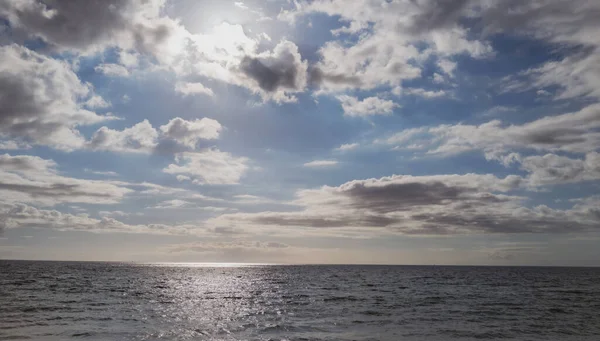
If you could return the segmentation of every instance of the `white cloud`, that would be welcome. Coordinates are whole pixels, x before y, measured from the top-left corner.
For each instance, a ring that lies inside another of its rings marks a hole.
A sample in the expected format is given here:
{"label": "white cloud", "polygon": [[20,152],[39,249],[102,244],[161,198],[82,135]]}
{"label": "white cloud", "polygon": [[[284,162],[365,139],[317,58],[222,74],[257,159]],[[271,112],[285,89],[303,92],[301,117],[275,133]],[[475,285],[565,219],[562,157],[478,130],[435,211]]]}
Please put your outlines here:
{"label": "white cloud", "polygon": [[139,62],[139,58],[137,53],[131,53],[124,50],[120,50],[119,53],[119,62],[123,65],[128,68],[136,67],[137,66]]}
{"label": "white cloud", "polygon": [[168,124],[161,126],[160,129],[162,136],[177,141],[177,142],[190,148],[194,148],[196,144],[199,140],[210,140],[218,138],[222,130],[221,124],[216,120],[207,118],[197,119],[193,121],[189,121],[176,117],[168,122]]}
{"label": "white cloud", "polygon": [[176,84],[175,91],[185,95],[203,94],[211,97],[214,96],[214,92],[209,88],[206,87],[201,83],[180,82]]}
{"label": "white cloud", "polygon": [[243,2],[239,1],[241,2],[234,2],[234,6],[235,6],[241,9],[246,10],[248,9],[248,5],[247,7]]}
{"label": "white cloud", "polygon": [[97,72],[104,74],[108,76],[117,77],[126,77],[130,75],[129,70],[125,67],[121,65],[112,63],[106,63],[96,66],[94,70]]}
{"label": "white cloud", "polygon": [[525,149],[541,151],[585,153],[597,150],[600,145],[600,132],[597,131],[600,126],[600,105],[594,104],[577,111],[554,116],[548,116],[520,125],[510,125],[504,124],[499,120],[493,120],[483,124],[477,125],[458,124],[406,130],[388,138],[386,142],[401,148],[416,141],[422,143],[428,154],[439,155],[450,155],[475,150],[483,150],[488,158],[494,158],[498,155],[507,153],[514,149]]}
{"label": "white cloud", "polygon": [[571,99],[579,97],[591,97],[596,99],[600,99],[600,43],[598,43],[595,50],[582,55],[567,56],[564,60],[548,62],[538,68],[527,71],[527,74],[533,79],[529,86],[533,88],[543,88],[555,86],[559,86],[560,90],[555,97],[557,99]]}
{"label": "white cloud", "polygon": [[96,171],[89,169],[85,168],[84,171],[92,174],[108,176],[114,177],[112,176],[118,176],[119,174],[115,172],[111,171]]}
{"label": "white cloud", "polygon": [[440,74],[439,73],[435,73],[433,76],[433,82],[437,84],[441,84],[445,82],[445,81],[444,77]]}
{"label": "white cloud", "polygon": [[176,209],[193,207],[195,205],[194,204],[188,201],[183,200],[179,199],[171,199],[173,200],[168,200],[160,202],[160,203],[155,206],[149,208],[158,209]]}
{"label": "white cloud", "polygon": [[315,168],[328,167],[334,166],[338,164],[338,161],[334,160],[313,160],[315,161],[308,162],[303,165],[305,167]]}
{"label": "white cloud", "polygon": [[25,143],[18,141],[13,140],[9,140],[7,141],[0,141],[0,150],[12,150],[25,149],[29,149],[32,147],[31,146]]}
{"label": "white cloud", "polygon": [[[600,34],[600,29],[594,14],[600,10],[600,4],[596,1],[572,1],[550,0],[539,2],[524,1],[520,2],[489,2],[484,5],[480,14],[486,26],[484,30],[490,33],[507,32],[521,34],[526,37],[539,39],[557,46],[567,47],[563,52],[564,58],[550,61],[521,73],[518,77],[524,77],[524,81],[515,83],[511,91],[534,90],[547,91],[543,87],[559,87],[555,99],[571,99],[582,96],[600,99],[600,58],[598,53],[600,42],[596,37]],[[577,49],[568,50],[577,45]]]}
{"label": "white cloud", "polygon": [[537,186],[552,184],[569,183],[591,180],[596,180],[600,179],[600,154],[596,152],[591,152],[586,154],[584,159],[574,159],[553,154],[548,154],[541,156],[532,156],[526,157],[521,160],[521,168],[530,173],[529,180],[532,185]]}
{"label": "white cloud", "polygon": [[346,151],[353,150],[359,147],[359,144],[357,143],[351,143],[349,144],[343,144],[336,148],[335,149],[335,150],[340,151]]}
{"label": "white cloud", "polygon": [[186,181],[191,181],[191,178],[188,176],[182,175],[178,175],[177,174],[176,179],[181,182]]}
{"label": "white cloud", "polygon": [[217,149],[208,149],[198,152],[184,152],[176,155],[175,164],[171,164],[162,170],[167,174],[184,175],[191,177],[195,183],[202,184],[237,184],[248,169],[247,163],[249,159],[242,157],[235,157],[226,152],[222,152]]}
{"label": "white cloud", "polygon": [[414,95],[426,98],[435,98],[448,96],[446,92],[442,90],[434,91],[430,91],[420,88],[407,88],[409,89],[404,89],[404,93],[410,95]]}
{"label": "white cloud", "polygon": [[222,131],[222,127],[219,122],[213,119],[205,118],[188,121],[177,117],[172,119],[166,124],[162,126],[157,130],[150,124],[147,119],[131,127],[119,131],[106,127],[102,127],[95,132],[92,137],[87,143],[88,147],[94,150],[102,150],[120,152],[145,153],[150,153],[157,150],[163,152],[172,153],[187,149],[194,149],[199,140],[210,140],[217,139]]}
{"label": "white cloud", "polygon": [[341,103],[345,116],[363,117],[373,115],[388,115],[392,113],[393,109],[399,107],[399,105],[390,100],[386,100],[376,97],[368,97],[358,101],[358,98],[346,95],[340,95],[336,97]]}
{"label": "white cloud", "polygon": [[114,130],[106,127],[102,127],[96,131],[89,142],[90,149],[98,150],[103,150],[121,152],[131,152],[148,153],[152,151],[157,144],[158,132],[151,125],[147,119],[133,126],[120,131]]}
{"label": "white cloud", "polygon": [[272,200],[264,197],[246,194],[242,194],[238,195],[234,195],[233,198],[236,200],[232,202],[234,203],[239,204],[259,204],[272,203],[276,202]]}
{"label": "white cloud", "polygon": [[90,109],[102,108],[106,108],[111,106],[111,103],[106,101],[106,100],[101,97],[97,95],[93,95],[85,102],[85,106]]}
{"label": "white cloud", "polygon": [[[279,19],[294,21],[297,16],[320,12],[339,19],[345,26],[332,30],[333,35],[352,34],[357,40],[353,45],[334,41],[327,42],[319,51],[322,59],[314,66],[318,70],[316,83],[325,91],[338,91],[351,88],[370,89],[384,85],[392,87],[401,86],[402,81],[421,77],[421,63],[432,55],[440,58],[465,53],[475,57],[481,57],[490,54],[492,50],[487,42],[468,39],[468,30],[457,22],[466,7],[466,1],[442,3],[430,1],[414,2],[402,1],[392,2],[354,1],[335,0],[327,1],[295,2],[296,10],[281,12]],[[453,71],[452,63],[445,58],[440,63],[448,73]],[[418,50],[415,45],[422,42],[426,44],[425,50]]]}
{"label": "white cloud", "polygon": [[440,69],[446,74],[452,77],[457,66],[457,64],[456,63],[446,59],[440,59],[437,64]]}

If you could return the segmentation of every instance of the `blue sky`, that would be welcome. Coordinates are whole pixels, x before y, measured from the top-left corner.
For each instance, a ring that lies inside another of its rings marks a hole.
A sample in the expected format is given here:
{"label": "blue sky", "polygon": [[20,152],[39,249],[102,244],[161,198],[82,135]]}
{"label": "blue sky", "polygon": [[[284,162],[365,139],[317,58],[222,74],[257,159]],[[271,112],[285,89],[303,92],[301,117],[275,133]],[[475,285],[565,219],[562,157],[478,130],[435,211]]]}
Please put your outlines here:
{"label": "blue sky", "polygon": [[600,214],[600,111],[599,4],[587,1],[494,2],[425,0],[369,1],[219,1],[119,0],[88,2],[9,0],[0,7],[0,257],[26,259],[302,263],[485,264],[598,265]]}

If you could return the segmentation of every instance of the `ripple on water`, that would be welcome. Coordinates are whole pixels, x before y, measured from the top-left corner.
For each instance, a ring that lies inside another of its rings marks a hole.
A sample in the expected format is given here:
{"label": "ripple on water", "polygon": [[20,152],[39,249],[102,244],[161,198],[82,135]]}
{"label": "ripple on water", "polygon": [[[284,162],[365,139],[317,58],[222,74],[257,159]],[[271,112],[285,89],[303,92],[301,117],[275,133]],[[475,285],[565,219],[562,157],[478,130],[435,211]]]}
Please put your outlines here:
{"label": "ripple on water", "polygon": [[0,340],[36,339],[41,340],[85,339],[94,340],[340,340],[462,340],[488,339],[600,341],[600,269],[404,267],[348,266],[271,266],[236,268],[195,268],[122,264],[0,261]]}

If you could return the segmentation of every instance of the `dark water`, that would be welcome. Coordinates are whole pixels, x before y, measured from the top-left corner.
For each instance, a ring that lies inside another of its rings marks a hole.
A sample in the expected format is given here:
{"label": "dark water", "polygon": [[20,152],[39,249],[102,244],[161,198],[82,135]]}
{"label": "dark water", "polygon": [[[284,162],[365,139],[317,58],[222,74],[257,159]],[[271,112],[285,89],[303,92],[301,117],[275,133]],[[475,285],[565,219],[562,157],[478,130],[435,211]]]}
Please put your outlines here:
{"label": "dark water", "polygon": [[267,266],[245,267],[202,267],[97,263],[0,261],[0,340],[32,339],[37,340],[67,340],[74,339],[97,340],[467,340],[496,339],[531,340],[600,340],[600,268],[442,267],[366,266]]}

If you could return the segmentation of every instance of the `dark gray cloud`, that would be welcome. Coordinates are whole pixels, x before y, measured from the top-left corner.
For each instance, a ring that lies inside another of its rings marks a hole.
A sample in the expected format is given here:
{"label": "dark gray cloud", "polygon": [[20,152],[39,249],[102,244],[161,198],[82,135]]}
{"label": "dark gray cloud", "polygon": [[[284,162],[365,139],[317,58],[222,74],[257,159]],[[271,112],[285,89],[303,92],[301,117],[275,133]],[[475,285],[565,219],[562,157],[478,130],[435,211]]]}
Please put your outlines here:
{"label": "dark gray cloud", "polygon": [[14,45],[0,46],[0,136],[18,139],[34,144],[42,144],[61,149],[70,150],[78,148],[82,145],[84,140],[77,129],[78,125],[87,125],[115,118],[111,116],[101,116],[85,108],[87,99],[93,98],[93,92],[89,85],[82,83],[67,63],[46,57],[21,46]]}
{"label": "dark gray cloud", "polygon": [[288,41],[283,41],[274,48],[273,52],[264,55],[252,56],[245,56],[241,61],[239,67],[240,71],[245,75],[256,82],[260,89],[268,93],[272,93],[279,90],[288,91],[301,91],[305,88],[307,81],[307,62],[302,60],[296,45]]}
{"label": "dark gray cloud", "polygon": [[391,184],[387,186],[369,186],[364,183],[356,183],[352,186],[344,190],[344,195],[352,199],[351,206],[355,208],[372,210],[379,213],[385,213],[394,212],[400,210],[410,210],[413,206],[432,205],[438,205],[448,200],[456,201],[461,200],[464,194],[473,193],[476,189],[457,186],[449,186],[441,182],[425,183],[409,183]]}
{"label": "dark gray cloud", "polygon": [[246,57],[241,62],[240,67],[243,72],[254,80],[256,80],[261,89],[270,92],[272,92],[280,88],[295,88],[297,75],[297,71],[293,64],[278,61],[268,66],[258,58]]}
{"label": "dark gray cloud", "polygon": [[337,187],[326,187],[316,190],[299,191],[297,203],[305,208],[301,211],[291,212],[272,212],[227,214],[211,220],[211,224],[247,224],[302,227],[307,228],[382,228],[402,234],[437,235],[475,233],[564,233],[595,229],[600,229],[600,221],[594,209],[596,201],[591,200],[567,210],[552,209],[545,206],[527,208],[523,206],[524,198],[504,193],[520,186],[512,179],[501,179],[491,176],[468,174],[467,175],[419,177],[392,176],[388,178],[352,181]]}
{"label": "dark gray cloud", "polygon": [[6,171],[29,172],[53,172],[52,168],[55,167],[55,163],[51,160],[46,160],[35,156],[21,155],[12,156],[8,154],[3,154],[5,155],[0,155],[0,170]]}
{"label": "dark gray cloud", "polygon": [[451,27],[457,24],[458,20],[464,15],[464,10],[467,9],[469,4],[473,2],[472,0],[434,0],[430,1],[419,2],[420,6],[420,11],[412,16],[410,24],[408,28],[402,26],[403,31],[407,29],[414,34],[418,34],[433,31],[439,29]]}
{"label": "dark gray cloud", "polygon": [[[82,197],[86,197],[91,199],[95,198],[102,199],[109,199],[114,198],[114,194],[98,192],[96,191],[87,189],[85,185],[77,184],[55,183],[40,185],[17,184],[7,183],[0,180],[0,191],[4,190],[26,194],[26,195],[44,200],[46,198],[62,202],[71,202],[73,198]],[[73,202],[77,202],[77,200],[73,200]]]}
{"label": "dark gray cloud", "polygon": [[91,0],[87,1],[69,0],[24,0],[7,0],[0,3],[0,16],[8,20],[14,32],[29,38],[41,38],[52,47],[60,49],[69,49],[86,51],[100,49],[110,45],[118,45],[127,48],[134,48],[143,52],[153,51],[157,45],[163,42],[169,35],[173,27],[173,21],[159,18],[159,13],[163,1],[151,0]]}
{"label": "dark gray cloud", "polygon": [[362,83],[359,77],[351,75],[337,74],[329,74],[322,71],[319,67],[314,66],[309,68],[309,72],[308,76],[309,80],[309,84],[314,87],[320,87],[324,82],[336,85],[345,85],[353,87],[360,87],[361,83]]}
{"label": "dark gray cloud", "polygon": [[[578,33],[590,28],[596,28],[600,27],[597,19],[600,14],[600,5],[594,1],[564,1],[560,0],[530,1],[507,0],[503,1],[490,2],[489,7],[484,7],[481,16],[487,30],[492,31],[508,31],[526,29],[543,29],[535,30],[536,34],[554,39]],[[543,25],[554,25],[544,29]]]}
{"label": "dark gray cloud", "polygon": [[2,74],[0,78],[0,131],[6,136],[12,138],[22,138],[29,142],[42,142],[62,128],[68,128],[70,122],[62,122],[52,121],[53,117],[49,117],[48,108],[52,101],[37,97],[35,88],[26,84],[24,78],[18,75]]}
{"label": "dark gray cloud", "polygon": [[390,218],[382,216],[373,215],[338,217],[323,217],[306,215],[302,216],[290,215],[281,214],[281,215],[259,215],[251,219],[255,223],[267,225],[292,226],[299,226],[319,228],[333,228],[353,226],[354,227],[387,227],[401,222],[403,220],[396,218]]}
{"label": "dark gray cloud", "polygon": [[56,165],[53,161],[34,156],[19,155],[15,156],[5,154],[0,156],[0,203],[10,203],[19,202],[50,206],[60,203],[117,203],[127,194],[134,191],[108,181],[86,180],[67,177],[59,175],[56,169]]}

